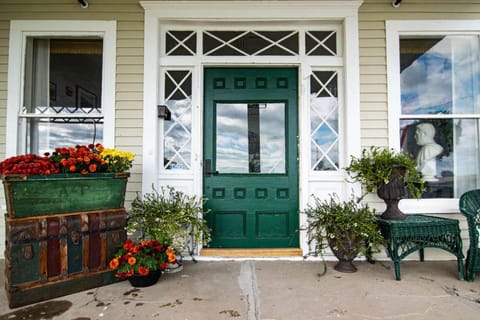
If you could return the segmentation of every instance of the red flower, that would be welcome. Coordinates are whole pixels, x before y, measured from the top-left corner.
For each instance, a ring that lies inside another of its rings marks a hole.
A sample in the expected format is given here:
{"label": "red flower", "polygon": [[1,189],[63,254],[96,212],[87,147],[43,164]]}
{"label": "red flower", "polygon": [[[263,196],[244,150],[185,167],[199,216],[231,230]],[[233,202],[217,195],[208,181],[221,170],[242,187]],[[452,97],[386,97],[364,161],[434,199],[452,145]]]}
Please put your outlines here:
{"label": "red flower", "polygon": [[145,267],[141,266],[138,269],[138,274],[145,276],[149,274],[149,269]]}
{"label": "red flower", "polygon": [[126,250],[130,250],[134,245],[134,242],[132,240],[128,239],[127,239],[124,244],[123,248]]}
{"label": "red flower", "polygon": [[30,174],[41,175],[58,173],[59,169],[58,164],[54,162],[48,157],[43,157],[32,154],[28,154],[26,155],[16,156],[6,159],[2,162],[0,162],[0,174]]}
{"label": "red flower", "polygon": [[168,263],[163,263],[161,264],[160,265],[160,270],[164,271],[165,270],[168,268]]}
{"label": "red flower", "polygon": [[141,250],[142,246],[140,245],[135,245],[137,246],[133,246],[130,250],[130,252],[132,252],[134,254],[138,253]]}

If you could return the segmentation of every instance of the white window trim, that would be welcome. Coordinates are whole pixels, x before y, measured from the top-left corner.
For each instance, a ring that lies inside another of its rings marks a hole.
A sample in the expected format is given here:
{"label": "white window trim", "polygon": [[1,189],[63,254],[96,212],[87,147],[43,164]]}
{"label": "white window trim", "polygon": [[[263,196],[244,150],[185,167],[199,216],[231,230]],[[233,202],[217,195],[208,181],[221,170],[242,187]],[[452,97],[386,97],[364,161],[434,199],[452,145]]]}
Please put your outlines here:
{"label": "white window trim", "polygon": [[[386,27],[387,65],[387,72],[389,135],[389,146],[397,150],[400,149],[399,119],[401,114],[399,57],[400,56],[399,45],[400,36],[407,35],[432,35],[439,34],[443,35],[466,34],[474,34],[478,35],[480,32],[480,23],[476,20],[400,20],[390,21],[386,20]],[[405,199],[400,202],[400,208],[407,213],[459,213],[458,199],[422,199],[418,200],[410,199]]]}
{"label": "white window trim", "polygon": [[10,30],[8,72],[7,118],[6,137],[6,157],[17,155],[22,149],[18,142],[18,119],[23,101],[24,70],[26,38],[30,36],[44,36],[53,37],[57,36],[74,37],[92,37],[103,38],[102,98],[102,113],[104,117],[103,142],[104,146],[114,146],[115,138],[115,106],[116,52],[116,21],[83,21],[43,20],[11,20]]}

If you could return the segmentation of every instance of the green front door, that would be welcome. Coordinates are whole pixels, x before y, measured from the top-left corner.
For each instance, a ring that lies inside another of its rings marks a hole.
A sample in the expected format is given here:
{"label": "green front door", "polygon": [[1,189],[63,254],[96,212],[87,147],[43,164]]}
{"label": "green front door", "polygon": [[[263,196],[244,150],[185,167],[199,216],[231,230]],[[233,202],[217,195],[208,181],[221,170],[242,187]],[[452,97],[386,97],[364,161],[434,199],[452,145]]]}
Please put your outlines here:
{"label": "green front door", "polygon": [[212,232],[211,248],[283,248],[299,246],[298,231],[299,224],[298,201],[298,159],[297,140],[298,130],[297,111],[298,85],[296,68],[206,68],[204,75],[204,171],[203,190],[207,199],[206,208],[212,211],[206,216]]}

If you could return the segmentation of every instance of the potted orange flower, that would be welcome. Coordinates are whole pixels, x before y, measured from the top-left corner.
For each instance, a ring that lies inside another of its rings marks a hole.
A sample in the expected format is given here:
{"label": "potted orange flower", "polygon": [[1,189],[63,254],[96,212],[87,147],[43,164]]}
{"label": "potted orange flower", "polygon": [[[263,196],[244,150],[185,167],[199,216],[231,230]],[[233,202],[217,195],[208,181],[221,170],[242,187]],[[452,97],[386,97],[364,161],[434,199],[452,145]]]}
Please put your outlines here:
{"label": "potted orange flower", "polygon": [[127,238],[122,248],[119,249],[114,258],[110,261],[109,265],[111,269],[116,270],[115,277],[122,279],[128,279],[134,287],[143,287],[152,285],[156,283],[162,274],[168,267],[169,263],[176,263],[176,256],[172,248],[165,244],[163,244],[156,240],[152,240],[148,241],[144,240],[138,243]]}

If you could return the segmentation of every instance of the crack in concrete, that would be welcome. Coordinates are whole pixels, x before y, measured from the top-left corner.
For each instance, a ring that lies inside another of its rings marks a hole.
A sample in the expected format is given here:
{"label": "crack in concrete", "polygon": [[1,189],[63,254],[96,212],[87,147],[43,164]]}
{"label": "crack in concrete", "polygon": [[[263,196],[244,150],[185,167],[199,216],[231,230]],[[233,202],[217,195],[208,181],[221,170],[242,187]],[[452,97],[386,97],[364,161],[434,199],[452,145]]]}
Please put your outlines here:
{"label": "crack in concrete", "polygon": [[356,313],[353,314],[355,319],[367,319],[372,320],[393,319],[406,319],[414,317],[423,317],[430,313],[433,309],[433,306],[430,306],[422,312],[408,312],[399,314],[391,315],[386,315],[378,316],[366,314]]}
{"label": "crack in concrete", "polygon": [[480,297],[468,297],[470,296],[464,294],[460,294],[460,293],[458,289],[454,287],[442,286],[442,287],[446,293],[454,297],[456,297],[464,301],[469,303],[473,303],[476,307],[479,307],[480,301]]}
{"label": "crack in concrete", "polygon": [[241,266],[240,273],[238,280],[239,285],[243,293],[246,298],[247,304],[247,316],[246,320],[257,320],[261,318],[259,316],[260,312],[260,299],[256,276],[255,265],[253,261],[244,261]]}

